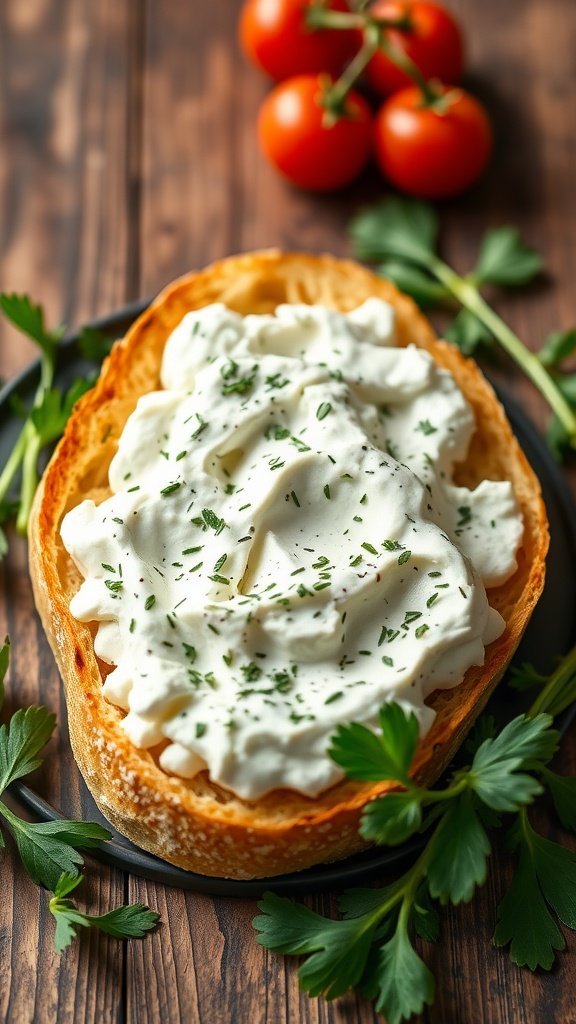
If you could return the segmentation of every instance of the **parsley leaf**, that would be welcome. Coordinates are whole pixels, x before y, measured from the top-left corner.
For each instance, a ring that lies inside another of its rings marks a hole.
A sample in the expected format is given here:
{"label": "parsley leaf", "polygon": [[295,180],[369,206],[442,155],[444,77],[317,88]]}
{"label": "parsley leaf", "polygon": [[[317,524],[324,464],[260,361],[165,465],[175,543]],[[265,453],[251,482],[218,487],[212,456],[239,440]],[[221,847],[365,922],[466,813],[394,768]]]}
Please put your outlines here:
{"label": "parsley leaf", "polygon": [[422,812],[420,795],[409,791],[389,793],[368,804],[363,813],[361,822],[360,833],[366,839],[385,845],[397,845],[403,842],[416,832],[420,828],[422,821]]}
{"label": "parsley leaf", "polygon": [[488,283],[509,286],[527,285],[542,269],[542,260],[538,253],[523,242],[517,229],[507,226],[486,231],[481,243],[478,261],[472,276],[479,285]]}
{"label": "parsley leaf", "polygon": [[[468,355],[480,345],[496,341],[541,392],[558,421],[548,441],[559,458],[566,447],[576,448],[576,398],[567,397],[562,381],[546,369],[546,353],[543,360],[538,359],[487,303],[480,291],[482,284],[491,283],[515,286],[529,282],[542,268],[540,256],[522,242],[515,228],[504,227],[489,231],[482,241],[477,266],[472,274],[461,276],[437,254],[438,219],[431,205],[419,201],[396,197],[390,197],[372,207],[364,210],[351,221],[350,230],[357,256],[384,267],[399,279],[403,274],[408,291],[425,304],[434,301],[434,294],[428,283],[427,277],[442,288],[441,299],[445,299],[445,293],[463,307],[447,334]],[[552,342],[551,350],[554,356],[570,346],[570,341]],[[412,276],[413,265],[419,269]]]}
{"label": "parsley leaf", "polygon": [[[98,823],[62,819],[37,823],[25,821],[0,800],[0,814],[11,831],[24,867],[33,881],[55,892],[48,906],[56,921],[56,948],[59,953],[68,946],[74,937],[78,926],[94,927],[120,938],[141,936],[157,922],[159,916],[140,904],[120,907],[102,916],[84,915],[66,897],[84,880],[77,870],[84,860],[79,850],[92,848],[111,838],[110,832]],[[56,717],[41,706],[17,710],[7,724],[0,725],[0,796],[13,781],[37,769],[41,764],[40,752],[52,735]],[[9,641],[7,637],[0,651],[0,710],[4,699],[4,679],[9,663]],[[0,849],[4,848],[4,838],[0,830]]]}
{"label": "parsley leaf", "polygon": [[111,340],[101,331],[94,327],[87,325],[80,330],[78,338],[78,346],[80,351],[85,358],[96,363],[100,364],[110,352],[113,344]]}
{"label": "parsley leaf", "polygon": [[485,739],[477,750],[470,771],[470,778],[473,789],[483,802],[497,812],[518,810],[522,804],[531,802],[542,790],[540,783],[532,776],[517,770],[525,766],[531,766],[538,762],[550,760],[558,747],[558,733],[549,727],[552,720],[550,716],[542,714],[532,718],[520,716],[512,720],[495,739]]}
{"label": "parsley leaf", "polygon": [[[567,654],[547,679],[539,678],[540,692],[528,715],[517,716],[496,735],[494,719],[484,715],[467,747],[473,758],[471,766],[457,769],[443,789],[426,789],[413,783],[408,773],[418,739],[418,723],[398,705],[385,704],[380,711],[381,736],[357,723],[338,727],[329,752],[353,779],[395,781],[406,789],[385,794],[366,805],[361,823],[362,836],[390,846],[418,830],[431,832],[426,846],[407,872],[385,888],[349,890],[339,899],[342,920],[328,920],[305,908],[268,893],[259,907],[265,912],[255,921],[261,945],[280,952],[310,955],[300,969],[301,986],[312,995],[326,994],[329,999],[354,986],[376,1001],[376,1008],[393,1024],[420,1012],[434,997],[434,978],[412,946],[411,931],[432,942],[438,937],[439,923],[434,901],[457,904],[471,899],[476,886],[485,883],[490,844],[486,828],[500,827],[502,813],[517,812],[511,836],[520,853],[517,874],[501,905],[494,941],[502,946],[510,943],[511,958],[521,965],[550,967],[565,941],[556,919],[576,931],[576,855],[535,833],[528,822],[526,806],[543,790],[537,775],[547,783],[565,827],[576,827],[576,779],[564,779],[546,768],[558,745],[558,733],[551,728],[552,717],[576,698],[576,648]],[[538,675],[523,665],[524,676]]]}
{"label": "parsley leaf", "polygon": [[439,226],[437,216],[431,204],[397,197],[391,197],[376,205],[362,212],[354,218],[350,226],[350,230],[359,258],[374,262],[380,262],[383,257],[400,257],[405,260],[426,265],[428,258],[435,250]]}
{"label": "parsley leaf", "polygon": [[156,925],[159,915],[142,904],[137,904],[121,906],[103,915],[88,915],[79,911],[67,897],[84,880],[82,875],[64,872],[57,881],[54,890],[54,895],[49,902],[49,909],[56,921],[55,944],[58,954],[68,947],[75,936],[77,927],[92,927],[118,938],[141,937]]}
{"label": "parsley leaf", "polygon": [[431,843],[431,856],[428,867],[428,878],[431,897],[440,899],[441,904],[467,902],[472,898],[476,886],[483,885],[486,879],[488,857],[491,849],[487,834],[479,818],[471,793],[466,793],[458,799],[453,801],[444,815]]}
{"label": "parsley leaf", "polygon": [[77,849],[97,847],[100,842],[111,838],[111,833],[97,823],[62,820],[34,823],[24,821],[1,803],[0,812],[7,822],[13,835],[23,864],[31,879],[37,884],[53,890],[58,878],[62,872],[77,873],[77,865],[83,864],[83,858]]}
{"label": "parsley leaf", "polygon": [[491,332],[478,318],[475,314],[466,309],[461,309],[451,324],[444,332],[444,337],[455,345],[467,356],[474,354],[479,347],[487,347],[493,345],[494,337]]}
{"label": "parsley leaf", "polygon": [[537,354],[539,359],[545,367],[555,368],[576,351],[576,327],[570,330],[564,331],[552,332],[545,340]]}
{"label": "parsley leaf", "polygon": [[342,767],[350,778],[367,781],[392,780],[409,783],[408,771],[418,743],[419,735],[418,721],[413,711],[408,715],[398,703],[386,703],[380,710],[379,721],[382,732],[378,737],[372,731],[357,723],[339,726],[333,737],[329,753],[333,760]]}
{"label": "parsley leaf", "polygon": [[263,914],[255,918],[253,923],[259,934],[256,941],[273,951],[294,954],[312,954],[298,971],[302,988],[312,996],[323,994],[329,999],[337,997],[361,980],[378,919],[369,915],[339,921],[327,919],[304,906],[278,896],[271,892],[266,892],[258,905]]}
{"label": "parsley leaf", "polygon": [[376,1010],[384,1015],[388,1024],[397,1024],[401,1021],[422,1012],[425,1004],[432,1004],[435,993],[435,984],[433,976],[413,947],[408,934],[407,928],[404,924],[399,926],[392,937],[381,949],[378,967],[378,994],[376,1004]]}
{"label": "parsley leaf", "polygon": [[426,884],[423,883],[417,892],[413,908],[413,919],[415,930],[419,937],[429,942],[437,942],[440,932],[440,924],[438,912],[432,901]]}
{"label": "parsley leaf", "polygon": [[412,297],[421,308],[431,305],[446,303],[451,297],[447,289],[418,267],[400,260],[390,259],[378,266],[378,274],[390,280],[402,291]]}
{"label": "parsley leaf", "polygon": [[523,663],[522,665],[512,667],[509,672],[508,683],[511,687],[519,692],[522,692],[533,688],[537,686],[542,687],[548,678],[537,671],[530,663]]}
{"label": "parsley leaf", "polygon": [[0,308],[8,320],[37,344],[45,354],[52,355],[54,348],[59,342],[64,332],[64,328],[60,327],[53,330],[47,330],[44,323],[44,316],[42,307],[33,303],[27,295],[14,293],[10,294],[2,293],[0,297]]}
{"label": "parsley leaf", "polygon": [[513,832],[513,842],[519,849],[519,861],[513,881],[498,909],[499,920],[494,935],[495,945],[510,945],[510,955],[514,963],[534,970],[539,966],[549,970],[553,963],[556,951],[564,948],[565,940],[553,914],[570,928],[576,929],[576,854],[540,836],[532,828],[524,810]]}
{"label": "parsley leaf", "polygon": [[542,774],[551,795],[557,815],[564,828],[576,833],[576,777],[572,776],[568,777],[559,775],[545,766],[542,770]]}
{"label": "parsley leaf", "polygon": [[30,707],[25,710],[20,709],[12,717],[8,726],[4,723],[0,727],[0,795],[10,783],[38,768],[42,762],[37,755],[51,737],[55,723],[55,716],[42,707]]}
{"label": "parsley leaf", "polygon": [[[110,833],[97,823],[62,820],[38,823],[30,823],[20,818],[0,801],[0,813],[10,828],[27,872],[36,883],[51,888],[62,871],[74,872],[76,864],[82,863],[82,858],[75,847],[91,847],[110,837]],[[41,765],[42,760],[38,755],[52,735],[56,717],[43,707],[30,707],[25,710],[18,710],[12,717],[8,725],[0,725],[0,795],[13,781],[30,773]]]}

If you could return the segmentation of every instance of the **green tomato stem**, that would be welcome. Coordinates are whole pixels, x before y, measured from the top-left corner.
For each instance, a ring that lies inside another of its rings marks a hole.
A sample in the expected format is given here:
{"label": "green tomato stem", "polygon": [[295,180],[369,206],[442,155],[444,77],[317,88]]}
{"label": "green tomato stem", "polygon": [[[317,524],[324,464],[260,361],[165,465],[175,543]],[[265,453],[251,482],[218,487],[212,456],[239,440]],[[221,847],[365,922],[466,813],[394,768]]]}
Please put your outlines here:
{"label": "green tomato stem", "polygon": [[381,30],[394,29],[402,31],[410,31],[412,27],[412,20],[409,14],[403,15],[396,18],[378,17],[362,11],[350,12],[332,10],[317,4],[312,4],[305,10],[305,19],[307,27],[313,30],[318,29],[329,29],[342,30],[359,29],[363,31],[371,26],[376,26]]}
{"label": "green tomato stem", "polygon": [[307,27],[313,30],[318,29],[328,29],[343,30],[358,29],[362,30],[366,27],[367,21],[367,15],[357,12],[357,13],[332,10],[316,4],[311,4],[305,11],[305,19]]}
{"label": "green tomato stem", "polygon": [[428,81],[422,73],[420,69],[405,51],[390,42],[385,33],[380,33],[379,46],[382,51],[396,67],[410,78],[421,91],[424,106],[433,107],[443,95],[442,91]]}
{"label": "green tomato stem", "polygon": [[541,393],[566,430],[572,447],[576,449],[576,414],[571,408],[549,373],[537,357],[527,349],[518,337],[494,311],[483,298],[475,285],[468,280],[461,277],[438,257],[432,254],[425,265],[451,293],[490,330],[510,357],[516,362]]}
{"label": "green tomato stem", "polygon": [[336,82],[327,90],[326,103],[328,109],[337,113],[344,105],[347,95],[374,55],[379,45],[379,34],[369,26],[365,30],[363,44],[361,48]]}

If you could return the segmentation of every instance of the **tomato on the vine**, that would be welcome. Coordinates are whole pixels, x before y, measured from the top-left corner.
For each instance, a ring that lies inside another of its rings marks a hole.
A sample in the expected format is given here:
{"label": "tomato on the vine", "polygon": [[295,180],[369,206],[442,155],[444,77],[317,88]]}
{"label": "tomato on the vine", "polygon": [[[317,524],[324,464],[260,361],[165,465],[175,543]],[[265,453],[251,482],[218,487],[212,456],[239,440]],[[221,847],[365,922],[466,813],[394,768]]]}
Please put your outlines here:
{"label": "tomato on the vine", "polygon": [[349,92],[337,115],[326,106],[328,85],[322,76],[310,74],[294,77],[276,86],[263,102],[259,117],[259,136],[262,149],[268,160],[291,181],[302,188],[317,191],[330,191],[346,185],[359,175],[369,159],[372,140],[372,117],[370,109],[363,97],[353,90]]}
{"label": "tomato on the vine", "polygon": [[[358,46],[358,34],[352,30],[314,29],[307,26],[305,9],[312,5],[313,0],[247,0],[242,9],[240,20],[240,40],[245,53],[254,64],[278,81],[298,74],[324,72],[337,75],[353,55]],[[329,0],[325,9],[346,12],[350,10],[346,0]]]}
{"label": "tomato on the vine", "polygon": [[[436,79],[449,84],[456,84],[461,78],[463,62],[463,41],[460,29],[452,14],[441,5],[425,0],[376,0],[368,10],[369,16],[393,21],[406,18],[410,27],[406,29],[392,28],[386,30],[386,37],[395,48],[404,52],[416,65],[426,79]],[[366,71],[366,79],[374,91],[383,96],[388,96],[412,84],[410,77],[396,66],[382,50],[378,50],[368,65]]]}
{"label": "tomato on the vine", "polygon": [[478,101],[464,90],[438,86],[438,98],[430,104],[425,101],[419,88],[411,87],[395,94],[384,103],[377,115],[375,125],[375,152],[378,163],[385,177],[402,191],[424,198],[443,198],[461,193],[475,182],[486,166],[492,147],[492,130],[486,111]]}

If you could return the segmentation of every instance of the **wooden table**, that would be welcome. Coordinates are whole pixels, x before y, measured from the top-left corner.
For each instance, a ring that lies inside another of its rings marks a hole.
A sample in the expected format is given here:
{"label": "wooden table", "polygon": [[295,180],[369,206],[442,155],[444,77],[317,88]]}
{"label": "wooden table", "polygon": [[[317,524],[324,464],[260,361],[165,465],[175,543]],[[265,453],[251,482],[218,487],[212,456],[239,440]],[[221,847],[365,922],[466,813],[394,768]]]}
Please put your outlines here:
{"label": "wooden table", "polygon": [[[271,245],[348,254],[345,226],[352,209],[385,190],[373,174],[342,196],[317,199],[289,189],[264,165],[255,141],[255,115],[267,83],[242,60],[234,38],[239,0],[98,0],[4,0],[0,5],[0,192],[0,272],[2,289],[26,291],[44,304],[49,322],[75,325],[137,297],[150,295],[179,273],[231,252]],[[127,899],[144,901],[161,912],[162,925],[150,938],[125,944],[87,933],[61,958],[55,954],[45,896],[26,878],[10,846],[1,861],[0,932],[3,983],[0,987],[0,1019],[12,1022],[220,1022],[369,1022],[377,1019],[370,1005],[352,996],[328,1004],[299,995],[295,963],[266,953],[253,941],[253,902],[203,897],[152,884],[93,863],[85,895],[92,910],[101,911]],[[483,227],[511,222],[544,253],[550,276],[528,294],[498,296],[498,307],[529,344],[537,345],[546,332],[576,323],[576,128],[575,105],[576,7],[567,0],[448,0],[468,27],[470,84],[487,102],[495,119],[497,144],[492,169],[478,190],[443,208],[445,252],[461,269],[469,268]],[[436,1004],[422,1019],[437,1024],[517,1024],[536,1021],[574,1022],[574,938],[550,977],[517,970],[490,942],[496,902],[509,881],[511,865],[503,856],[493,863],[488,883],[470,905],[443,913],[443,938],[424,952],[439,982]],[[14,623],[13,608],[31,609],[23,543],[15,543],[4,576],[0,632],[9,622],[23,640],[15,647],[11,691],[23,704],[29,694],[40,630],[30,610]],[[3,325],[0,370],[7,377],[33,358],[32,347]],[[511,368],[503,374],[506,386],[542,427],[547,413],[529,385]],[[55,670],[47,657],[39,665],[50,695],[57,694]],[[576,745],[566,742],[559,770],[576,770]],[[332,898],[316,897],[309,904],[328,912]],[[58,773],[56,751],[45,770]],[[54,695],[54,709],[62,715],[61,699]],[[554,834],[545,816],[541,827]]]}

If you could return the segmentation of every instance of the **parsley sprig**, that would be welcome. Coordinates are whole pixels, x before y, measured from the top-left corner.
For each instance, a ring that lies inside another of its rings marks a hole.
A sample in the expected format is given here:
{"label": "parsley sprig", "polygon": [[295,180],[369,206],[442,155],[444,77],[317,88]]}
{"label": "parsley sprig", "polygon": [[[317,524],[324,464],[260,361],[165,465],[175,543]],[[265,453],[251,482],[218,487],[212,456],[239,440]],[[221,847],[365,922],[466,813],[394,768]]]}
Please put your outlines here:
{"label": "parsley sprig", "polygon": [[366,805],[359,829],[364,838],[382,845],[394,845],[424,833],[427,838],[421,853],[406,873],[386,888],[349,890],[338,900],[342,917],[335,921],[267,892],[259,905],[263,913],[254,921],[260,943],[273,951],[308,956],[299,971],[301,987],[310,994],[334,998],[353,987],[376,1001],[376,1008],[390,1024],[398,1024],[423,1010],[434,999],[434,978],[412,943],[416,936],[435,942],[439,933],[438,906],[471,901],[477,886],[485,883],[491,846],[490,833],[507,822],[508,845],[516,852],[518,861],[514,880],[499,908],[494,943],[509,946],[512,960],[520,966],[549,968],[565,942],[560,924],[576,930],[576,854],[536,833],[529,820],[527,807],[547,788],[564,827],[576,830],[576,780],[557,776],[548,766],[558,747],[559,735],[552,727],[553,717],[576,699],[576,649],[572,650],[541,686],[541,693],[528,713],[514,718],[496,735],[493,719],[484,716],[467,745],[472,762],[454,772],[442,789],[422,787],[411,777],[410,768],[418,741],[418,722],[398,704],[385,704],[380,712],[380,730],[377,734],[357,723],[338,727],[329,752],[350,778],[363,781],[389,781],[396,784],[394,790]]}
{"label": "parsley sprig", "polygon": [[[63,391],[53,386],[59,345],[64,334],[63,325],[51,330],[46,328],[43,310],[25,295],[1,293],[0,308],[7,319],[38,346],[41,354],[40,367],[40,378],[30,411],[18,398],[14,403],[15,411],[25,419],[22,428],[0,475],[0,524],[16,516],[16,526],[19,533],[25,534],[32,503],[38,482],[38,464],[42,450],[59,438],[75,403],[94,384],[94,374],[77,378],[67,390]],[[96,329],[88,327],[80,332],[79,347],[87,358],[99,363],[111,345]],[[18,493],[12,501],[7,497],[19,471],[21,475]],[[0,528],[0,558],[6,553],[7,545],[4,533]]]}
{"label": "parsley sprig", "polygon": [[[58,953],[69,945],[78,926],[93,927],[120,938],[139,937],[156,925],[159,915],[140,904],[119,907],[104,916],[83,915],[66,897],[81,884],[84,877],[78,870],[83,863],[82,850],[96,847],[112,837],[110,832],[97,823],[61,819],[38,823],[23,820],[0,799],[0,816],[11,833],[25,869],[33,881],[54,893],[49,902],[50,911],[56,919],[55,945]],[[12,782],[29,774],[42,765],[40,753],[51,737],[55,724],[55,716],[42,707],[30,707],[14,712],[8,724],[0,725],[0,797]],[[9,641],[7,637],[0,651],[0,711],[4,701],[4,679],[9,666]],[[0,849],[4,847],[4,837],[0,828]]]}
{"label": "parsley sprig", "polygon": [[379,272],[392,280],[421,306],[456,303],[461,308],[445,336],[469,355],[480,345],[497,342],[524,372],[545,398],[553,413],[548,435],[548,444],[558,458],[568,448],[576,449],[576,374],[562,372],[563,363],[576,351],[576,329],[551,334],[537,353],[532,353],[487,302],[480,291],[486,285],[516,287],[530,283],[542,269],[541,257],[523,242],[516,229],[506,226],[488,230],[482,239],[476,266],[465,276],[460,275],[437,255],[439,220],[432,206],[420,201],[391,197],[359,214],[350,225],[357,256],[378,265]]}
{"label": "parsley sprig", "polygon": [[103,915],[88,915],[79,911],[67,897],[82,881],[82,875],[71,873],[62,873],[56,885],[53,896],[49,901],[49,910],[56,920],[55,943],[56,951],[60,953],[69,946],[75,936],[77,927],[95,928],[117,938],[143,937],[157,922],[159,915],[141,904],[122,905]]}

